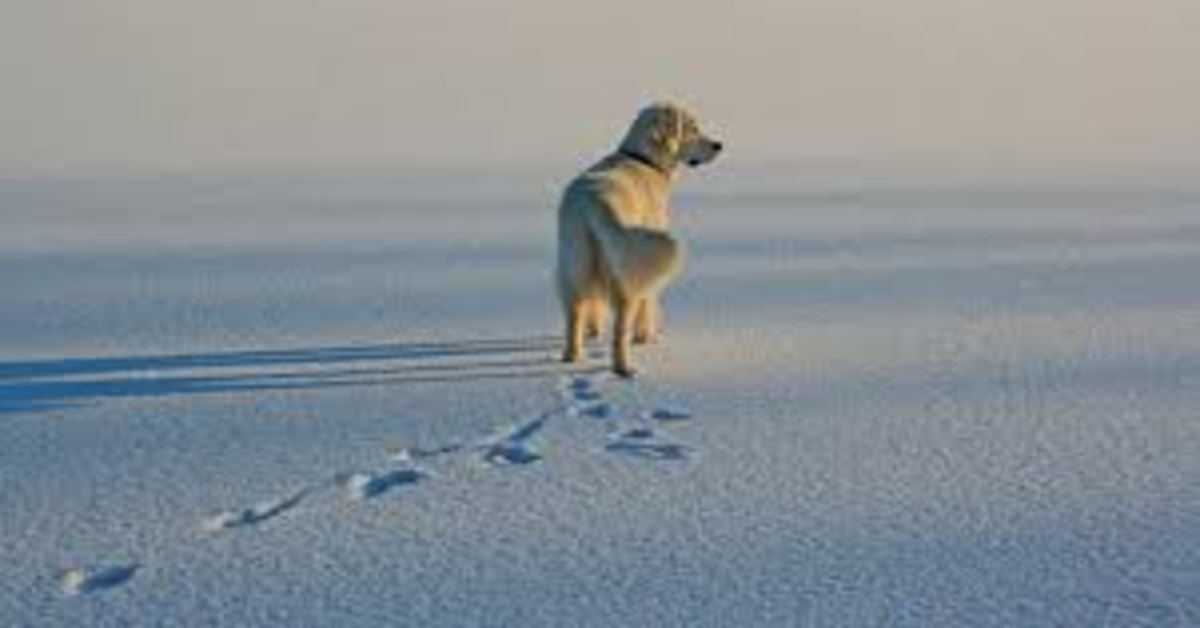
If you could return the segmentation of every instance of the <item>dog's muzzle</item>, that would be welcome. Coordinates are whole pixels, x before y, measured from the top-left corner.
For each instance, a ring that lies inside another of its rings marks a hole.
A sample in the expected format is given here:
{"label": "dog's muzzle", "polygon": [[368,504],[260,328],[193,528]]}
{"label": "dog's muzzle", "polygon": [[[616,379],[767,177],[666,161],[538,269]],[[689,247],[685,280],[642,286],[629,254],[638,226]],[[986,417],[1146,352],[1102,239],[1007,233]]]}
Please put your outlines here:
{"label": "dog's muzzle", "polygon": [[719,141],[714,140],[706,142],[704,154],[700,156],[694,156],[687,160],[686,162],[689,167],[697,167],[712,161],[723,149],[723,144]]}

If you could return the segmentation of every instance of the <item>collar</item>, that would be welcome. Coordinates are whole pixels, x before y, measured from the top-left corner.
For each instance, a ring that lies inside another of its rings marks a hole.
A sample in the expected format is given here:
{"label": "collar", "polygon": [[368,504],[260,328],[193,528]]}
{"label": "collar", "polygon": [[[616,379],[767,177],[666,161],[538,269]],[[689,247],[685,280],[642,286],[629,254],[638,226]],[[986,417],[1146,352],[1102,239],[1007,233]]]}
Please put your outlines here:
{"label": "collar", "polygon": [[671,174],[669,170],[661,165],[655,162],[650,158],[638,152],[629,149],[621,148],[618,152],[619,155],[640,163],[669,178]]}

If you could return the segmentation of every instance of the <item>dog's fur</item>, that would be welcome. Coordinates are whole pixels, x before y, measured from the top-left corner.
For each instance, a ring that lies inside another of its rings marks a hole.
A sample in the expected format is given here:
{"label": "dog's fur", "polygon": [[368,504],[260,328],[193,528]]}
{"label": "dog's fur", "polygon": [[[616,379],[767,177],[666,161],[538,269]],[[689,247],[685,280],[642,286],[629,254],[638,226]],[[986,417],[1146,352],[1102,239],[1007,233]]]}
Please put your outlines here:
{"label": "dog's fur", "polygon": [[612,339],[612,370],[622,376],[633,376],[630,342],[645,343],[655,340],[661,328],[659,293],[682,269],[683,248],[669,233],[668,196],[679,165],[698,166],[713,160],[721,150],[721,143],[702,135],[693,116],[676,104],[658,103],[642,109],[616,152],[605,157],[571,182],[564,193],[558,212],[558,248],[557,287],[566,320],[566,343],[563,360],[572,363],[582,359],[585,336],[598,337],[610,310],[615,314]]}

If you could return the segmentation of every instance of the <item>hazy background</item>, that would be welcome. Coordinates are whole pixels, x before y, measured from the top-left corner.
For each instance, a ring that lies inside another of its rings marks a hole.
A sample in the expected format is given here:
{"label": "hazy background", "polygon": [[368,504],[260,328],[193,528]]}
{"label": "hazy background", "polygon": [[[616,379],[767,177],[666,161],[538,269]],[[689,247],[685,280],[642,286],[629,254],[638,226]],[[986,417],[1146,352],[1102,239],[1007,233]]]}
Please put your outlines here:
{"label": "hazy background", "polygon": [[467,163],[485,169],[577,163],[610,147],[640,103],[668,96],[692,104],[740,163],[789,163],[990,175],[1107,173],[1185,179],[1200,170],[1200,5],[1196,0],[848,0],[704,2],[608,0],[582,3],[557,0],[462,1],[352,0],[0,0],[0,175],[389,168]]}

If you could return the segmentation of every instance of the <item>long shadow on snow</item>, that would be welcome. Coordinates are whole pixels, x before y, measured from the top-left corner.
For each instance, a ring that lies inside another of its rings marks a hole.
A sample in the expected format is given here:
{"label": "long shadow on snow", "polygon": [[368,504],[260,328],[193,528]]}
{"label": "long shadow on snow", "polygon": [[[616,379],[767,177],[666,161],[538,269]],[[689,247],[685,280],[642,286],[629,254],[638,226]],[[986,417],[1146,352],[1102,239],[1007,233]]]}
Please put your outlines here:
{"label": "long shadow on snow", "polygon": [[[39,412],[107,398],[129,398],[197,394],[297,390],[356,386],[462,382],[540,377],[561,371],[554,355],[559,340],[548,335],[522,338],[482,339],[434,343],[413,343],[183,354],[64,359],[0,363],[0,413]],[[219,369],[243,369],[249,372],[226,374],[204,372]],[[347,367],[355,362],[371,362],[369,366]]]}

